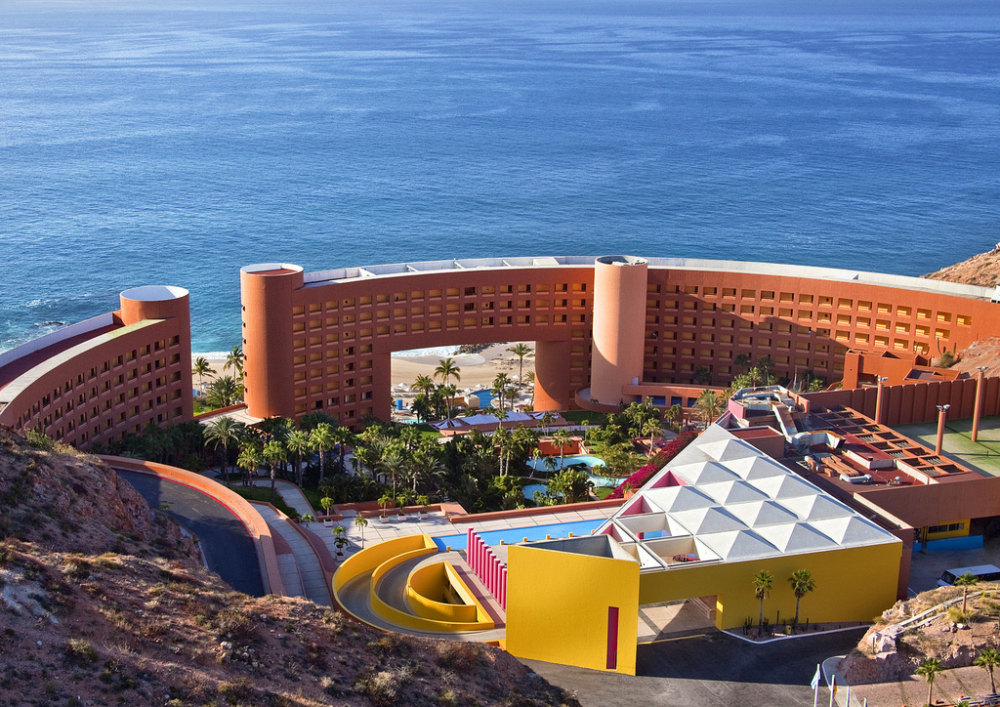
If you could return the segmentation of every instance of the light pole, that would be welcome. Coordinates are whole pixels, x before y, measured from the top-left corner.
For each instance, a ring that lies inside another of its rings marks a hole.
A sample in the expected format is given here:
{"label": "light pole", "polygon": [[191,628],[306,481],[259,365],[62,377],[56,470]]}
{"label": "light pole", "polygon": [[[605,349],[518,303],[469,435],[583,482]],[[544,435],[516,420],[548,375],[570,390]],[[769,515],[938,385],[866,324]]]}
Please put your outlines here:
{"label": "light pole", "polygon": [[971,436],[973,442],[977,441],[981,412],[982,392],[982,388],[985,370],[987,370],[988,366],[977,366],[977,377],[975,399],[975,403]]}
{"label": "light pole", "polygon": [[939,412],[938,419],[937,436],[935,454],[940,456],[942,452],[942,446],[945,420],[947,412],[950,408],[950,404],[936,406]]}
{"label": "light pole", "polygon": [[882,409],[884,384],[889,379],[884,376],[877,376],[877,393],[875,417],[875,421],[878,425],[882,423]]}

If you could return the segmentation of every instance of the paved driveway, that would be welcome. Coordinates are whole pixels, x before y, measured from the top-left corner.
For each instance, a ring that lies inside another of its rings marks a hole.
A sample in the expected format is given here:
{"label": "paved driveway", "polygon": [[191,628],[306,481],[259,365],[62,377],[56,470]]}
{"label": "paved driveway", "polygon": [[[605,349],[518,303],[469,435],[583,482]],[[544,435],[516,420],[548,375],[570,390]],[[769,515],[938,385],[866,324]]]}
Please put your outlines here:
{"label": "paved driveway", "polygon": [[[551,682],[573,692],[584,706],[633,705],[693,706],[697,705],[762,707],[812,704],[813,692],[809,685],[818,663],[830,656],[847,653],[863,635],[864,628],[818,636],[809,636],[757,646],[716,632],[706,637],[639,646],[637,660],[637,676],[633,677],[527,660],[521,661]],[[821,687],[820,700],[829,699],[827,691]]]}
{"label": "paved driveway", "polygon": [[123,470],[116,470],[119,475],[133,486],[154,509],[168,504],[167,514],[197,537],[210,569],[216,572],[235,590],[255,596],[262,596],[264,592],[255,546],[244,525],[223,505],[194,489],[151,475]]}

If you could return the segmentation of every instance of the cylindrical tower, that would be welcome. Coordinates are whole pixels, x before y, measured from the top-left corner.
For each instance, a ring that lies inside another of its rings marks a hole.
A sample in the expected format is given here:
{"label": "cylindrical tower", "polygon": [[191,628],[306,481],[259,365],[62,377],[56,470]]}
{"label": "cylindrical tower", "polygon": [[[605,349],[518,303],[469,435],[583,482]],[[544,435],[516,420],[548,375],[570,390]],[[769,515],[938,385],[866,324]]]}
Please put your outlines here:
{"label": "cylindrical tower", "polygon": [[573,397],[570,385],[570,376],[568,362],[570,358],[570,341],[548,341],[538,340],[535,346],[535,370],[534,409],[538,411],[552,411],[567,410],[572,407]]}
{"label": "cylindrical tower", "polygon": [[292,337],[293,292],[303,286],[303,272],[300,266],[281,263],[265,263],[246,266],[241,269],[241,293],[243,337],[245,398],[250,416],[262,418],[275,416],[294,417],[295,411],[294,403]]}
{"label": "cylindrical tower", "polygon": [[647,284],[647,260],[630,256],[605,256],[596,259],[593,298],[593,337],[590,396],[592,401],[607,404],[621,403],[623,386],[639,382],[642,376]]}
{"label": "cylindrical tower", "polygon": [[123,324],[128,325],[151,319],[177,319],[183,329],[190,331],[189,290],[175,286],[139,286],[120,292],[121,315]]}
{"label": "cylindrical tower", "polygon": [[[179,380],[165,383],[162,387],[148,395],[159,404],[159,394],[166,388],[179,392],[181,419],[192,419],[193,409],[190,309],[188,289],[176,286],[148,285],[128,289],[120,293],[120,314],[122,322],[126,326],[146,320],[169,320],[168,328],[173,336],[168,338],[166,346],[170,353],[167,362],[167,366],[178,366],[173,370],[181,375]],[[177,361],[171,362],[173,356],[179,357]],[[169,406],[163,402],[164,411]],[[152,354],[155,358],[157,353],[153,350]],[[177,341],[170,341],[175,336]],[[169,414],[176,415],[176,411]]]}

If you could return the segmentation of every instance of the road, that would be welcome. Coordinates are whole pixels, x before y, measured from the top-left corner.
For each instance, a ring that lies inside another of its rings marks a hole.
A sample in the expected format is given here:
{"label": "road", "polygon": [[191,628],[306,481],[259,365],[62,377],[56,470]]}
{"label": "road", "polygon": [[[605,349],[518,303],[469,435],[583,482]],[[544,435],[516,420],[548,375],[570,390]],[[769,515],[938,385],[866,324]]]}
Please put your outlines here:
{"label": "road", "polygon": [[233,589],[254,596],[262,596],[264,591],[256,549],[252,539],[242,522],[223,505],[194,489],[151,475],[126,470],[116,469],[119,476],[130,483],[153,508],[163,508],[167,504],[166,513],[197,537],[209,568],[219,574]]}
{"label": "road", "polygon": [[639,646],[637,660],[637,677],[628,676],[529,660],[521,661],[550,682],[573,692],[584,706],[629,705],[661,705],[665,706],[698,705],[758,707],[812,705],[813,692],[809,685],[817,664],[829,656],[847,653],[863,635],[864,628],[849,631],[815,636],[808,636],[757,646],[716,632],[704,637]]}

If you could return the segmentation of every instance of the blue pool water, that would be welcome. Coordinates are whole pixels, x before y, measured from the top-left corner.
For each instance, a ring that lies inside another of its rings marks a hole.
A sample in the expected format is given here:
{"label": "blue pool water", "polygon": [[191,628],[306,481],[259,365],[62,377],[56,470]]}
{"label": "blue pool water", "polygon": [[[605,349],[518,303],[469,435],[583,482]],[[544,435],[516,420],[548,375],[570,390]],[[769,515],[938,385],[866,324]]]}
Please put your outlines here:
{"label": "blue pool water", "polygon": [[547,486],[546,484],[530,484],[524,486],[522,490],[524,497],[529,500],[533,500],[535,491],[545,493]]}
{"label": "blue pool water", "polygon": [[483,390],[472,391],[471,395],[478,398],[480,407],[485,408],[490,406],[493,396],[492,391],[483,389]]}
{"label": "blue pool water", "polygon": [[[496,545],[503,541],[507,544],[520,543],[525,537],[529,540],[543,540],[548,534],[552,539],[568,537],[571,532],[575,536],[588,535],[603,523],[602,519],[534,526],[511,529],[480,532],[479,534],[488,545]],[[467,540],[465,533],[453,535],[437,537],[433,539],[439,550],[444,551],[447,546],[453,550],[466,550]]]}
{"label": "blue pool water", "polygon": [[[591,468],[601,467],[605,466],[605,462],[601,459],[590,455],[570,455],[563,458],[561,467],[559,456],[552,457],[557,464],[553,471],[558,471],[576,464],[584,464]],[[544,465],[544,457],[537,460],[531,459],[527,465],[537,471],[548,471],[548,468]]]}

